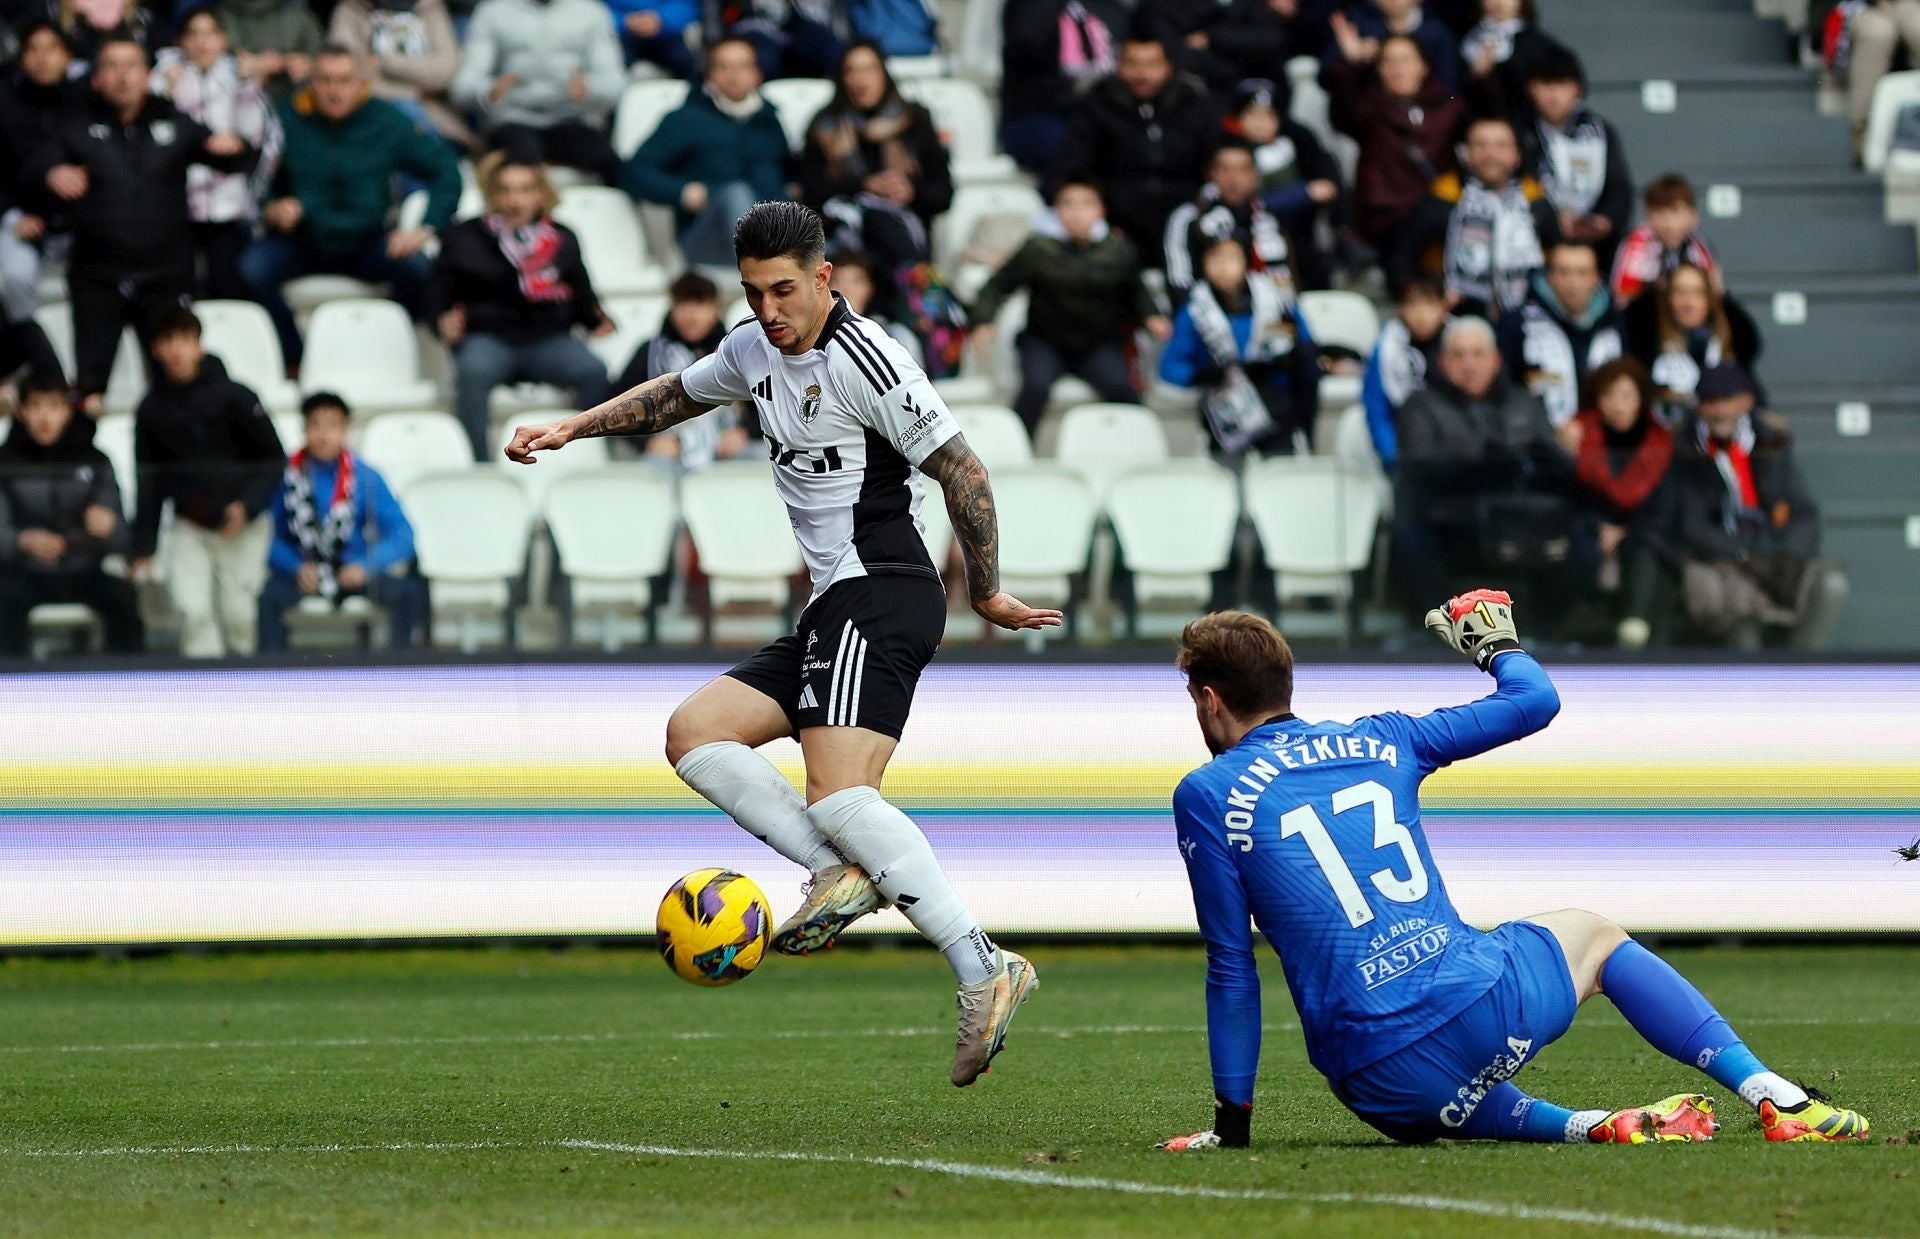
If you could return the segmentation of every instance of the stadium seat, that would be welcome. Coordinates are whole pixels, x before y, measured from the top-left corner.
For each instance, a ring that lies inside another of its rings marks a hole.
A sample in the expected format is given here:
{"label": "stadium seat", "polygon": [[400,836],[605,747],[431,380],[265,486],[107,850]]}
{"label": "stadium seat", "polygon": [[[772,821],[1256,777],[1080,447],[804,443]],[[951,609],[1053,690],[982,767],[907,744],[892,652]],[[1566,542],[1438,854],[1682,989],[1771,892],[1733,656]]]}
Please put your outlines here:
{"label": "stadium seat", "polygon": [[935,221],[933,247],[936,263],[952,277],[956,278],[962,255],[972,242],[982,221],[997,216],[1012,216],[1027,222],[1047,207],[1039,193],[1031,187],[1017,183],[959,185],[956,189],[948,212]]}
{"label": "stadium seat", "polygon": [[138,481],[134,441],[135,431],[133,414],[124,412],[107,412],[96,420],[93,440],[94,446],[106,456],[114,471],[125,515],[131,518],[137,509],[136,496]]}
{"label": "stadium seat", "polygon": [[801,150],[807,130],[814,118],[832,99],[835,89],[834,83],[828,79],[810,78],[782,78],[764,83],[761,89],[762,96],[774,106],[786,135],[790,149],[797,153]]}
{"label": "stadium seat", "polygon": [[303,446],[305,442],[305,430],[304,417],[296,410],[274,412],[269,415],[274,427],[275,433],[283,452],[290,455]]}
{"label": "stadium seat", "polygon": [[474,468],[472,447],[465,429],[452,414],[436,411],[386,413],[367,421],[360,433],[359,453],[380,472],[397,495],[404,499],[414,483],[421,478]]}
{"label": "stadium seat", "polygon": [[1238,487],[1232,473],[1208,459],[1181,459],[1125,470],[1110,480],[1104,506],[1133,579],[1133,595],[1137,606],[1173,601],[1203,607],[1212,596],[1212,574],[1228,567],[1240,514]]}
{"label": "stadium seat", "polygon": [[1261,541],[1266,564],[1275,574],[1279,602],[1305,597],[1328,597],[1338,603],[1346,629],[1351,627],[1352,576],[1369,562],[1381,513],[1376,480],[1337,461],[1306,456],[1249,461],[1243,481],[1245,509]]}
{"label": "stadium seat", "polygon": [[[540,453],[533,465],[521,465],[508,462],[501,466],[527,493],[529,504],[536,513],[542,511],[544,496],[561,478],[580,473],[605,469],[611,461],[607,437],[594,437],[573,441],[559,451]],[[504,461],[504,449],[511,440],[518,426],[555,421],[571,416],[575,410],[547,408],[528,411],[500,425],[495,434],[492,461]]]}
{"label": "stadium seat", "polygon": [[804,568],[788,514],[773,485],[768,464],[758,461],[720,462],[685,475],[680,482],[680,509],[708,580],[710,605],[715,609],[739,604],[760,605],[787,611],[793,606],[790,579]]}
{"label": "stadium seat", "polygon": [[31,652],[34,658],[43,658],[58,652],[95,653],[104,645],[104,626],[98,614],[83,603],[43,603],[30,608],[27,615]]}
{"label": "stadium seat", "polygon": [[1088,403],[1067,410],[1060,423],[1053,457],[1060,465],[1085,477],[1097,499],[1102,497],[1115,475],[1135,466],[1167,461],[1169,453],[1165,432],[1158,415],[1140,404]]}
{"label": "stadium seat", "polygon": [[254,302],[233,300],[206,300],[195,303],[194,310],[203,324],[203,342],[208,352],[222,360],[230,377],[254,391],[269,412],[298,409],[300,402],[299,388],[285,378],[286,368],[277,334],[265,309]]}
{"label": "stadium seat", "polygon": [[1333,458],[1354,472],[1372,477],[1379,492],[1383,517],[1391,519],[1392,511],[1392,485],[1382,466],[1373,441],[1364,406],[1353,402],[1336,415],[1331,454]]}
{"label": "stadium seat", "polygon": [[620,159],[628,159],[653,133],[664,117],[684,104],[688,91],[687,83],[670,79],[648,79],[629,82],[622,92],[614,113],[611,142]]}
{"label": "stadium seat", "polygon": [[[1364,360],[1370,355],[1378,338],[1380,326],[1378,315],[1371,301],[1359,293],[1338,290],[1304,291],[1298,298],[1300,310],[1315,342],[1323,348],[1330,345],[1350,350]],[[1319,403],[1326,408],[1344,408],[1359,398],[1364,379],[1360,372],[1342,374],[1325,374],[1319,382]]]}
{"label": "stadium seat", "polygon": [[1004,10],[1007,0],[968,0],[959,37],[958,69],[976,80],[991,83],[999,82],[1003,72],[1002,41]]}
{"label": "stadium seat", "polygon": [[935,53],[930,55],[888,57],[886,63],[889,74],[899,83],[904,84],[923,80],[947,78],[952,70],[946,55]]}
{"label": "stadium seat", "polygon": [[990,471],[1032,465],[1034,455],[1031,439],[1024,424],[1013,410],[1003,406],[983,404],[965,404],[950,407],[969,446]]}
{"label": "stadium seat", "polygon": [[[569,581],[571,627],[586,616],[600,619],[603,647],[612,652],[620,645],[617,618],[636,615],[647,620],[649,640],[653,640],[654,580],[669,571],[678,522],[673,482],[662,472],[637,465],[575,472],[567,476],[567,485],[548,491],[543,512],[558,553],[558,565]],[[557,460],[581,444],[576,443],[550,459]]]}
{"label": "stadium seat", "polygon": [[294,278],[283,285],[283,294],[296,316],[309,314],[322,305],[338,300],[378,299],[387,295],[385,286],[349,276],[336,274],[313,274]]}
{"label": "stadium seat", "polygon": [[1092,490],[1080,475],[1057,465],[1040,464],[997,471],[992,478],[1001,541],[1000,560],[1003,588],[1029,605],[1064,608],[1073,600],[1072,577],[1087,567],[1098,508]]}
{"label": "stadium seat", "polygon": [[418,341],[406,310],[395,302],[382,299],[351,299],[328,302],[316,309],[306,331],[301,383],[304,392],[334,391],[357,410],[391,410],[432,406],[439,396],[435,385],[422,377]]}
{"label": "stadium seat", "polygon": [[655,338],[663,325],[670,303],[665,295],[640,295],[603,299],[602,307],[615,324],[615,330],[606,336],[586,338],[587,347],[608,367],[610,377],[617,379],[640,346]]}
{"label": "stadium seat", "polygon": [[999,152],[993,109],[984,92],[973,82],[959,78],[926,78],[901,81],[902,94],[927,108],[949,152],[953,183],[957,186],[1009,182],[1019,175],[1012,160]]}
{"label": "stadium seat", "polygon": [[407,491],[405,507],[414,530],[418,568],[428,582],[431,610],[430,635],[442,620],[457,619],[459,646],[470,653],[479,644],[479,618],[499,618],[512,641],[511,582],[520,575],[526,558],[530,525],[528,505],[520,486],[491,468],[420,477]]}
{"label": "stadium seat", "polygon": [[666,274],[651,262],[633,202],[619,189],[595,185],[578,185],[563,191],[553,218],[573,230],[579,237],[583,258],[597,294],[603,297],[660,292],[667,284]]}
{"label": "stadium seat", "polygon": [[1901,108],[1909,104],[1920,104],[1920,70],[1886,73],[1875,86],[1863,147],[1863,165],[1868,172],[1879,176],[1890,172],[1911,173],[1920,170],[1920,152],[1906,151],[1895,152],[1892,148],[1894,128]]}

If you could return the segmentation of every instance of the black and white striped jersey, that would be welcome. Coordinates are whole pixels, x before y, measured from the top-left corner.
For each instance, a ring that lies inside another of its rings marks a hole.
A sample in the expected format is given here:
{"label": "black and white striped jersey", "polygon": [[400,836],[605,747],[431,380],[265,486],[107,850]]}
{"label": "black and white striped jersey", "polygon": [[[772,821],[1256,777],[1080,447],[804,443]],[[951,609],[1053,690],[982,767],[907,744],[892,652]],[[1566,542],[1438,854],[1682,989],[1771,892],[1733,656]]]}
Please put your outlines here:
{"label": "black and white striped jersey", "polygon": [[957,423],[921,369],[883,329],[854,314],[838,294],[814,349],[796,357],[776,350],[754,318],[735,325],[715,352],[693,363],[680,376],[690,398],[713,406],[751,399],[768,440],[776,488],[788,508],[793,529],[809,571],[814,598],[840,580],[863,576],[912,573],[939,578],[925,548],[918,514],[923,492],[917,465],[959,431]]}

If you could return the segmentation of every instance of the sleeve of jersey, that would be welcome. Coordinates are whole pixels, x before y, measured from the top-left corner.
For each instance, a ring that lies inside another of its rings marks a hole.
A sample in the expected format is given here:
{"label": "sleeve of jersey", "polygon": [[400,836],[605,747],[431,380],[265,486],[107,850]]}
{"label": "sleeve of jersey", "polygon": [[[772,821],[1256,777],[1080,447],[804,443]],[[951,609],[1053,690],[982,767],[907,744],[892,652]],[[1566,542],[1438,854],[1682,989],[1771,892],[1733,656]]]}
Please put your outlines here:
{"label": "sleeve of jersey", "polygon": [[1254,959],[1250,908],[1222,834],[1209,822],[1207,793],[1190,777],[1175,790],[1174,805],[1178,841],[1187,865],[1198,924],[1207,952],[1206,1003],[1210,1062],[1215,1093],[1235,1105],[1252,1103],[1261,1044],[1261,993]]}
{"label": "sleeve of jersey", "polygon": [[739,361],[739,332],[729,332],[713,352],[697,360],[680,372],[681,382],[690,398],[701,405],[720,406],[748,399],[751,394],[751,379],[741,371]]}
{"label": "sleeve of jersey", "polygon": [[1543,668],[1524,650],[1508,650],[1495,656],[1491,670],[1497,685],[1493,693],[1467,705],[1444,708],[1420,717],[1407,719],[1414,755],[1431,769],[1477,755],[1544,729],[1558,713],[1561,699]]}
{"label": "sleeve of jersey", "polygon": [[926,375],[899,343],[879,331],[864,332],[851,325],[835,338],[845,343],[840,363],[840,380],[863,424],[880,434],[911,464],[917,467],[933,452],[960,432],[957,421]]}

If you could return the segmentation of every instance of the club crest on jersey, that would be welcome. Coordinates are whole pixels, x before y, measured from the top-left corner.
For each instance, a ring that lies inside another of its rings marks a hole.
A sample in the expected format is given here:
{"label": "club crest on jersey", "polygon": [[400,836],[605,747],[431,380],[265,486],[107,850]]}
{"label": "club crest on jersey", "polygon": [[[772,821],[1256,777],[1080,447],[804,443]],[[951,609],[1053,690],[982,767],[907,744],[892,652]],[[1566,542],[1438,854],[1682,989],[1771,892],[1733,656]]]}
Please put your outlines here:
{"label": "club crest on jersey", "polygon": [[821,387],[817,384],[810,384],[805,388],[801,404],[801,416],[803,423],[810,424],[817,416],[820,410],[822,398]]}

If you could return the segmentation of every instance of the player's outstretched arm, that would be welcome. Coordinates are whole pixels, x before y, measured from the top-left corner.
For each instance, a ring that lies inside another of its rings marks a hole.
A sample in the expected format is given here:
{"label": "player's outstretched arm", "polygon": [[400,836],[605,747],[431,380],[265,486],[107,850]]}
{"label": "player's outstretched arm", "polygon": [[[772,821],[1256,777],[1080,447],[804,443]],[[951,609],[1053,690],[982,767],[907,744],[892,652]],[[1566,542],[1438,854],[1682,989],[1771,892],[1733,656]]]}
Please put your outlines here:
{"label": "player's outstretched arm", "polygon": [[1470,658],[1496,678],[1496,692],[1466,706],[1444,708],[1411,720],[1413,742],[1422,759],[1435,767],[1479,754],[1539,731],[1550,723],[1560,709],[1559,695],[1545,672],[1519,644],[1510,595],[1499,591],[1477,590],[1449,599],[1445,606],[1429,611],[1425,624],[1445,644]]}
{"label": "player's outstretched arm", "polygon": [[1007,629],[1029,629],[1059,626],[1063,618],[1061,611],[1031,608],[1001,590],[999,581],[997,516],[987,470],[960,434],[955,434],[925,458],[920,468],[938,482],[944,492],[948,513],[965,561],[972,609],[988,621]]}
{"label": "player's outstretched arm", "polygon": [[593,408],[553,424],[519,427],[504,454],[515,463],[532,464],[536,452],[555,450],[576,439],[608,436],[653,434],[689,420],[713,408],[690,398],[678,371],[651,379]]}

